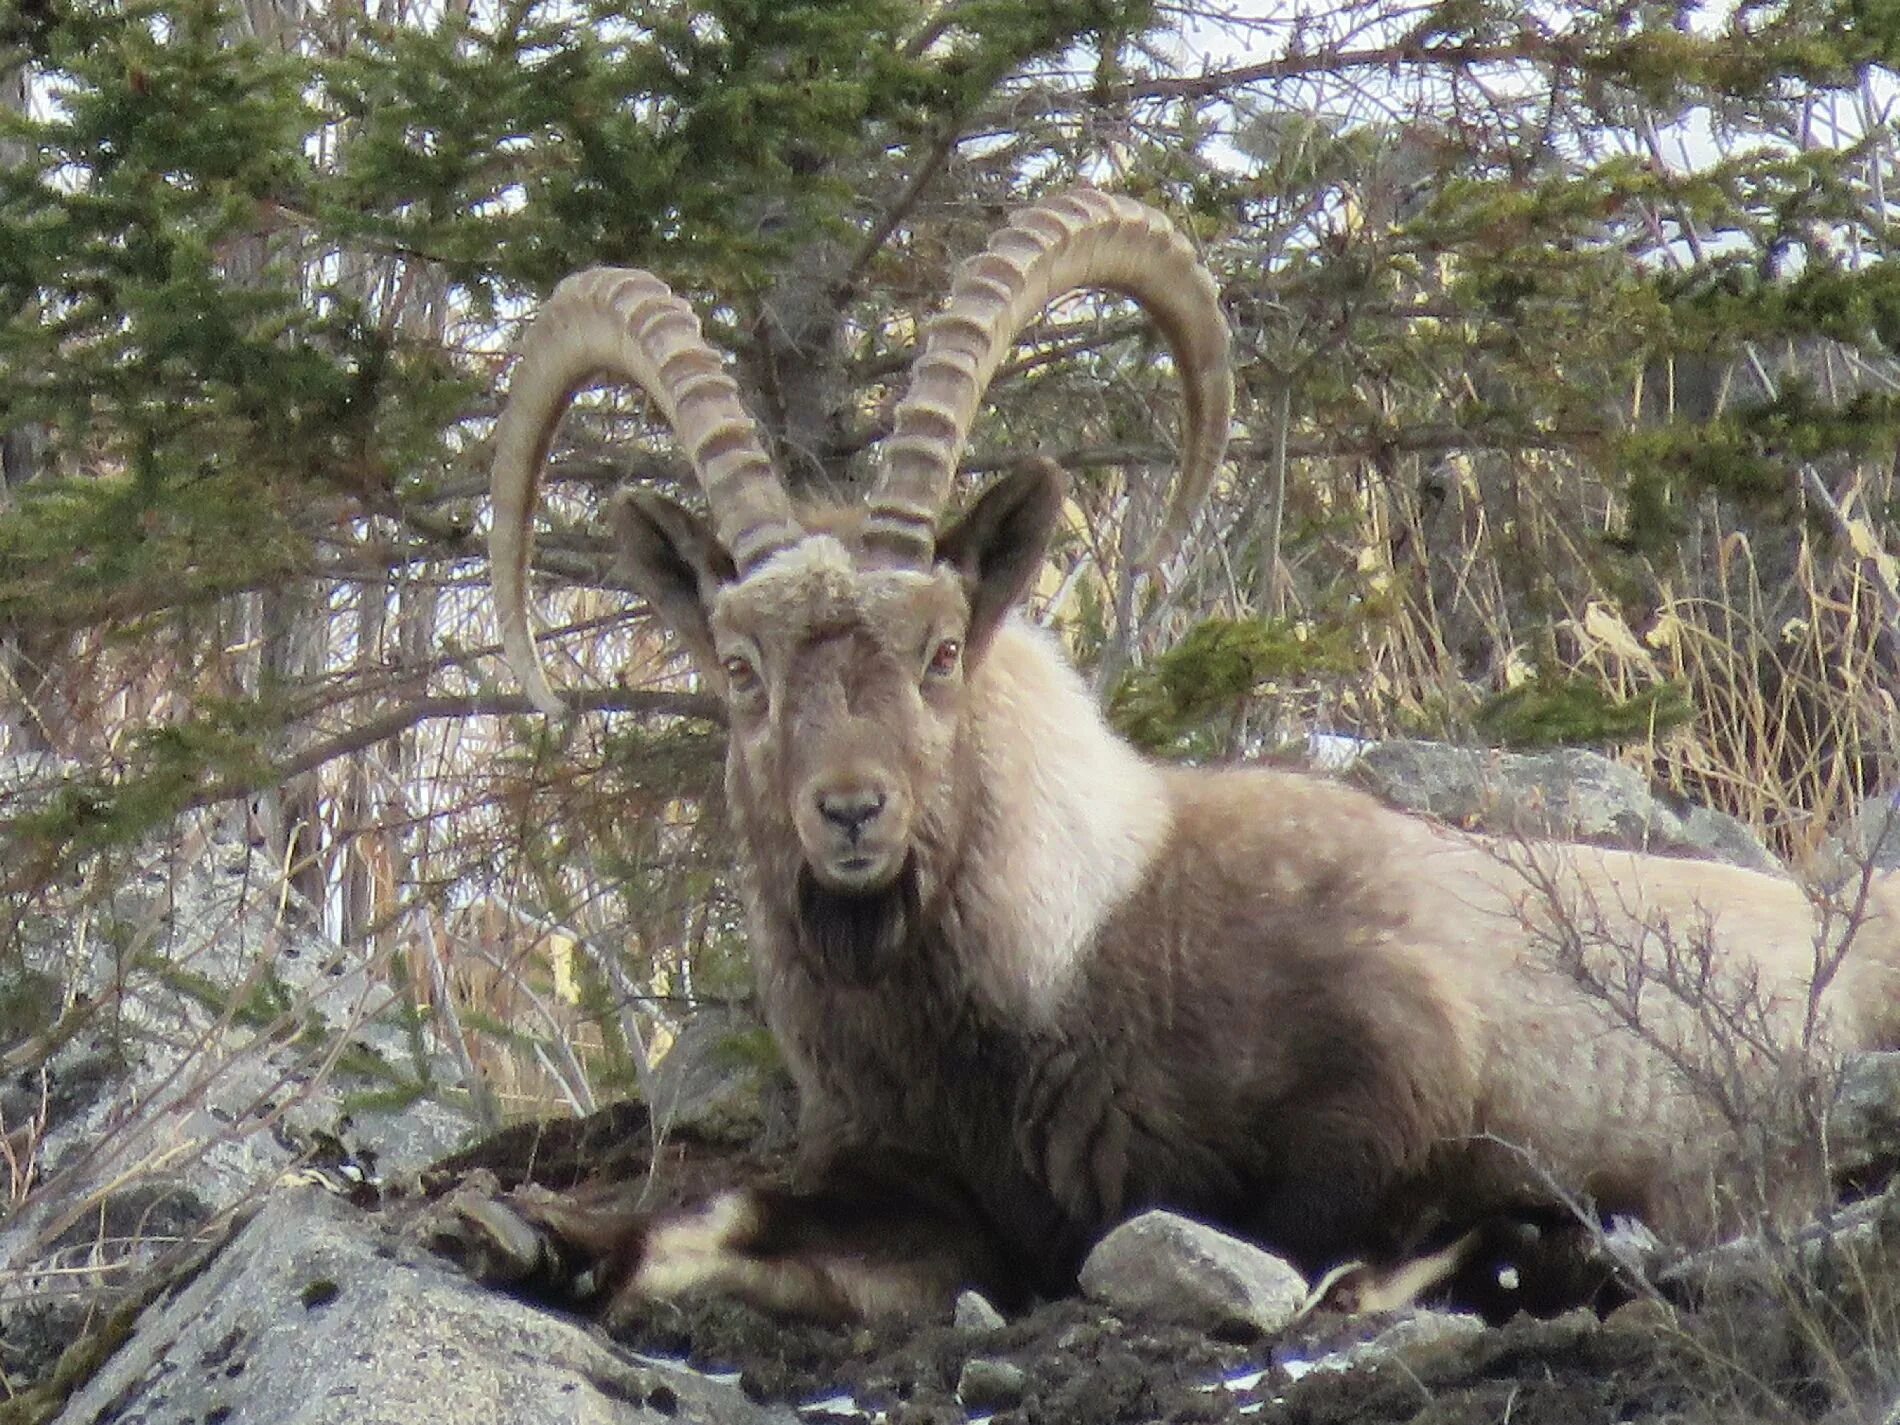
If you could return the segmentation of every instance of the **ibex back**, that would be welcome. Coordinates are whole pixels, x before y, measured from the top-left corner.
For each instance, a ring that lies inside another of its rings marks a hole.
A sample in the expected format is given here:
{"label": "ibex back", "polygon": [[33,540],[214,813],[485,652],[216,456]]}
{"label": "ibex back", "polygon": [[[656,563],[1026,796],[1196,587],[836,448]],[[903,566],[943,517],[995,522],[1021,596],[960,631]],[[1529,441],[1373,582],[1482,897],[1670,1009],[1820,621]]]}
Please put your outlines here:
{"label": "ibex back", "polygon": [[937,525],[977,405],[1018,332],[1051,302],[1079,288],[1107,288],[1137,301],[1159,324],[1186,394],[1182,472],[1152,564],[1161,565],[1221,464],[1233,404],[1227,329],[1207,270],[1161,215],[1130,199],[1077,190],[1018,212],[961,274],[925,340],[863,509],[795,509],[752,421],[689,310],[648,273],[596,270],[563,282],[528,332],[497,439],[493,565],[505,647],[538,705],[557,713],[529,632],[524,596],[537,470],[573,389],[601,372],[640,385],[674,428],[707,494],[709,519],[646,492],[619,497],[613,518],[626,573],[731,708],[727,777],[759,996],[801,1094],[801,1172],[789,1189],[737,1189],[698,1209],[605,1231],[553,1210],[540,1218],[617,1263],[623,1295],[728,1289],[775,1308],[839,1316],[925,1308],[971,1282],[1007,1299],[1065,1290],[1090,1242],[1132,1211],[1160,1204],[1241,1232],[1316,1272],[1349,1259],[1395,1260],[1487,1219],[1573,1197],[1692,1239],[1813,1195],[1819,1179],[1784,1156],[1760,1193],[1731,1178],[1757,1114],[1780,1114],[1781,1041],[1884,1044],[1900,1017],[1900,909],[1877,887],[1850,954],[1809,994],[1827,935],[1796,885],[1767,875],[1654,856],[1484,841],[1399,814],[1331,781],[1258,769],[1188,770],[1155,765],[1113,734],[1055,641],[1012,612],[1041,562],[1065,495],[1062,472],[1039,461],[991,486],[947,529]]}

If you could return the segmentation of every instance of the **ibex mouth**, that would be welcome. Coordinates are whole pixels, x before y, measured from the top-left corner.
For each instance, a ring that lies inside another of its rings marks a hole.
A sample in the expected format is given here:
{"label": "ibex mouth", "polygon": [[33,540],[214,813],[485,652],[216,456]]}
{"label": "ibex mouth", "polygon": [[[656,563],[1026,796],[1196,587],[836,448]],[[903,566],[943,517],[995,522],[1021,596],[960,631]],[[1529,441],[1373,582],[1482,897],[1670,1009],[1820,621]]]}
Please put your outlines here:
{"label": "ibex mouth", "polygon": [[841,894],[873,894],[882,890],[895,878],[903,863],[903,856],[891,853],[869,853],[859,850],[848,855],[830,858],[812,864],[813,876],[830,891]]}

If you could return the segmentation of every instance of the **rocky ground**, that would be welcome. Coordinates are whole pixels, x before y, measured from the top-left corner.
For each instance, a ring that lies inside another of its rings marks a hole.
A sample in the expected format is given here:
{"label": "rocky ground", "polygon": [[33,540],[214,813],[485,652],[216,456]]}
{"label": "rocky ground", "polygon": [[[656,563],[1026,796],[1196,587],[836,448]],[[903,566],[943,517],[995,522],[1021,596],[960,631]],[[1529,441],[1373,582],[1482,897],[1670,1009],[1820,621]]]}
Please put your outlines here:
{"label": "rocky ground", "polygon": [[[1481,1422],[1700,1422],[1824,1420],[1831,1425],[1884,1421],[1900,1403],[1900,1192],[1867,1200],[1794,1242],[1749,1244],[1659,1271],[1654,1291],[1600,1318],[1588,1309],[1541,1321],[1524,1315],[1496,1328],[1464,1315],[1428,1310],[1354,1317],[1323,1310],[1269,1336],[1236,1324],[1212,1327],[1080,1298],[1048,1304],[1011,1322],[973,1320],[874,1330],[793,1324],[726,1302],[655,1306],[610,1327],[614,1339],[646,1355],[683,1359],[705,1371],[734,1374],[754,1401],[798,1405],[805,1420],[856,1419],[867,1413],[900,1425],[929,1425],[992,1416],[1001,1425],[1105,1425],[1109,1422]],[[449,1166],[458,1174],[477,1161],[506,1180],[520,1174],[520,1141],[484,1147]],[[567,1175],[566,1127],[536,1142],[556,1181]]]}
{"label": "rocky ground", "polygon": [[1108,1425],[1113,1422],[1232,1422],[1244,1420],[1375,1425],[1379,1422],[1521,1422],[1525,1425],[1579,1425],[1583,1422],[1743,1421],[1807,1418],[1802,1397],[1823,1393],[1794,1380],[1755,1383],[1742,1362],[1720,1360],[1701,1331],[1667,1312],[1634,1312],[1604,1324],[1587,1315],[1485,1328],[1471,1318],[1408,1314],[1395,1319],[1323,1319],[1271,1342],[1227,1343],[1167,1321],[1120,1319],[1083,1301],[1048,1306],[992,1334],[936,1328],[895,1340],[782,1328],[696,1314],[668,1330],[640,1332],[641,1345],[685,1348],[710,1365],[741,1371],[742,1386],[759,1400],[819,1401],[799,1413],[809,1420],[854,1419],[869,1410],[898,1425],[936,1425],[991,1413],[999,1425]]}
{"label": "rocky ground", "polygon": [[[1004,1425],[1110,1425],[1114,1422],[1566,1422],[1822,1422],[1826,1425],[1889,1425],[1900,1402],[1900,1193],[1872,1196],[1793,1242],[1744,1244],[1656,1274],[1655,1290],[1600,1319],[1589,1310],[1489,1327],[1472,1317],[1431,1310],[1355,1317],[1324,1310],[1266,1334],[1234,1318],[1213,1325],[1076,1297],[1003,1321],[966,1302],[955,1321],[876,1329],[788,1323],[724,1301],[650,1307],[603,1330],[555,1283],[508,1291],[470,1279],[456,1258],[450,1195],[537,1183],[565,1192],[596,1173],[635,1178],[656,1161],[644,1109],[626,1104],[590,1118],[521,1126],[375,1191],[336,1169],[308,1174],[328,1190],[284,1180],[218,1226],[202,1202],[177,1193],[127,1193],[112,1202],[119,1230],[202,1244],[114,1298],[56,1300],[0,1312],[12,1397],[0,1405],[0,1421],[59,1420],[68,1424],[414,1420],[419,1408],[444,1425],[467,1420],[786,1422],[882,1419],[901,1425],[992,1419]],[[674,1192],[771,1166],[777,1152],[737,1147],[731,1103],[712,1102],[718,1133],[672,1123],[658,1158]]]}
{"label": "rocky ground", "polygon": [[[441,1215],[425,1198],[396,1195],[369,1211],[313,1186],[283,1186],[225,1241],[147,1291],[135,1326],[121,1318],[116,1351],[89,1363],[57,1418],[63,1425],[333,1422],[698,1422],[714,1425],[880,1420],[905,1425],[991,1420],[1003,1425],[1112,1425],[1117,1422],[1264,1422],[1564,1425],[1815,1421],[1830,1425],[1885,1425],[1900,1395],[1900,1197],[1871,1199],[1804,1246],[1733,1253],[1662,1282],[1665,1299],[1634,1301],[1601,1320],[1589,1311],[1489,1328],[1475,1318],[1426,1310],[1356,1318],[1322,1311],[1276,1334],[1209,1329],[1080,1298],[1051,1303],[1007,1323],[965,1310],[958,1321],[874,1330],[793,1324],[723,1302],[652,1308],[604,1333],[571,1310],[476,1283],[436,1251]],[[51,1393],[22,1392],[0,1407],[0,1420],[54,1419]]]}

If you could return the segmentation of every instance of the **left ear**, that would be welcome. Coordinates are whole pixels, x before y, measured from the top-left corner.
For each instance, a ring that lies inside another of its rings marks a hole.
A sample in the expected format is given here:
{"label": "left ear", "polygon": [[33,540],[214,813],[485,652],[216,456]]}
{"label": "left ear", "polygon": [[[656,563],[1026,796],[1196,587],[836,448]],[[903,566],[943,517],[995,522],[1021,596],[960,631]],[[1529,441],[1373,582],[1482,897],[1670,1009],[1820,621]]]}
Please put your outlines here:
{"label": "left ear", "polygon": [[681,641],[714,686],[725,686],[708,618],[717,590],[737,576],[732,562],[707,521],[666,498],[644,491],[622,491],[608,505],[622,570],[660,619]]}
{"label": "left ear", "polygon": [[1067,492],[1067,474],[1052,460],[1039,456],[987,488],[971,509],[936,541],[936,561],[954,568],[962,575],[971,612],[967,641],[969,657],[979,657],[1007,611],[1021,598],[1042,563]]}

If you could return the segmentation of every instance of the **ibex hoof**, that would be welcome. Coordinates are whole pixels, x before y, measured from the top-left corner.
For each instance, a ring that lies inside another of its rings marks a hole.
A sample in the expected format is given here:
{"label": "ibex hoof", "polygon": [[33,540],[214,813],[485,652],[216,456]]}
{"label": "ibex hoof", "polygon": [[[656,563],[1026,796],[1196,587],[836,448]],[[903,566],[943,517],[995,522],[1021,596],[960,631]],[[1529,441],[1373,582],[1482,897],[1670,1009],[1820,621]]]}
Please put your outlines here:
{"label": "ibex hoof", "polygon": [[455,1204],[457,1223],[451,1230],[465,1269],[477,1279],[492,1284],[515,1285],[545,1276],[557,1267],[556,1254],[545,1232],[509,1204],[495,1198],[472,1198]]}

